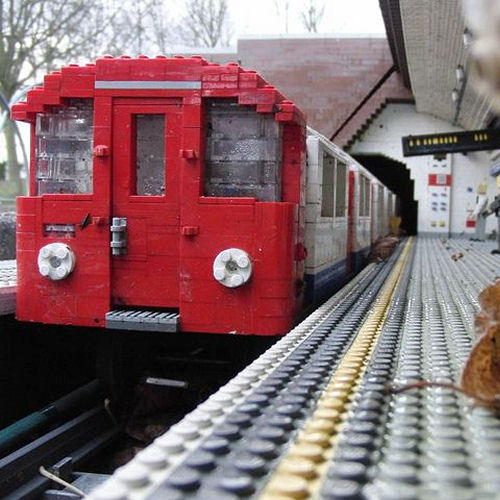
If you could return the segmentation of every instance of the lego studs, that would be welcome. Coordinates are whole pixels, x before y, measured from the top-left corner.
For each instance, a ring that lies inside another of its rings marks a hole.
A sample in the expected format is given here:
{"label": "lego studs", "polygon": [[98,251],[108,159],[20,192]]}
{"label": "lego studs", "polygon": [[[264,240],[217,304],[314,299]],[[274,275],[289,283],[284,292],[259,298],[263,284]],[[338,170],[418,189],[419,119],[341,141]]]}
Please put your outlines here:
{"label": "lego studs", "polygon": [[252,265],[250,257],[243,249],[231,248],[220,252],[215,259],[213,265],[213,276],[219,283],[229,288],[233,288],[241,286],[249,280],[252,274]]}
{"label": "lego studs", "polygon": [[71,248],[67,245],[62,243],[52,243],[44,246],[40,249],[38,256],[38,266],[40,274],[54,281],[64,279],[73,271],[76,260],[75,255]]}

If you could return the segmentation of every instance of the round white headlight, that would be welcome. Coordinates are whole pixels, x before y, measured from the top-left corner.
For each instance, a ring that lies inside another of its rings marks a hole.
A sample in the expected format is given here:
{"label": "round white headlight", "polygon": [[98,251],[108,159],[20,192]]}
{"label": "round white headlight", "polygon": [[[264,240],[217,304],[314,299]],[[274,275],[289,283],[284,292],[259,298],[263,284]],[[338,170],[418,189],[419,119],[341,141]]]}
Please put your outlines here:
{"label": "round white headlight", "polygon": [[40,274],[52,280],[61,280],[65,278],[73,271],[76,261],[75,255],[71,248],[67,245],[62,243],[50,243],[41,248],[38,255],[38,266]]}
{"label": "round white headlight", "polygon": [[233,248],[232,248],[221,251],[216,257],[213,264],[213,275],[216,280],[223,285],[230,288],[233,288],[241,286],[249,280],[252,274],[252,265],[250,257],[244,250]]}

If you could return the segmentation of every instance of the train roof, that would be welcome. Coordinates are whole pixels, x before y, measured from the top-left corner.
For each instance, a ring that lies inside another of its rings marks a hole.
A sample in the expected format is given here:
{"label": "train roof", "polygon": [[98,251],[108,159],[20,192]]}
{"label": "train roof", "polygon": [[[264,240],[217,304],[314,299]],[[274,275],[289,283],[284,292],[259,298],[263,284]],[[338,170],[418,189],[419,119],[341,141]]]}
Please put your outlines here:
{"label": "train roof", "polygon": [[350,169],[360,171],[373,182],[380,184],[390,191],[378,178],[356,160],[351,156],[319,132],[310,127],[307,127],[307,131],[308,137],[314,137],[322,144],[324,148],[329,150],[332,155],[340,159],[349,166]]}
{"label": "train roof", "polygon": [[221,64],[209,62],[200,56],[176,56],[172,57],[160,56],[153,58],[142,56],[135,58],[124,56],[119,57],[105,56],[94,63],[82,66],[71,64],[45,76],[43,84],[27,92],[26,101],[14,105],[12,109],[12,119],[33,122],[37,113],[49,112],[54,106],[63,106],[68,98],[121,97],[183,97],[185,104],[196,106],[201,104],[200,98],[237,98],[240,105],[254,105],[258,113],[274,113],[277,121],[291,121],[305,126],[305,116],[299,108],[253,70],[246,70],[236,63]]}

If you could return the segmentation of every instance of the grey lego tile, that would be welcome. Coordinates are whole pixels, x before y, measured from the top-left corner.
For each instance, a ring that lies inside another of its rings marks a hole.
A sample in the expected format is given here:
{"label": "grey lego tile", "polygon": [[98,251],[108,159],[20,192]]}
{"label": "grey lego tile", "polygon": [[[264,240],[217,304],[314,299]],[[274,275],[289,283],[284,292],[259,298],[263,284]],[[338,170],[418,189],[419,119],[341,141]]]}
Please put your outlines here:
{"label": "grey lego tile", "polygon": [[144,310],[119,310],[109,311],[105,316],[107,329],[131,330],[144,331],[167,332],[173,333],[178,331],[179,325],[179,314]]}
{"label": "grey lego tile", "polygon": [[[456,383],[473,344],[474,316],[479,307],[477,299],[479,292],[493,281],[500,269],[500,257],[489,255],[489,245],[459,240],[420,239],[416,247],[415,258],[406,287],[393,302],[393,318],[389,317],[354,402],[349,422],[341,435],[321,491],[321,498],[351,498],[346,492],[351,491],[365,498],[498,498],[500,466],[500,460],[491,461],[491,449],[500,451],[500,418],[489,410],[475,406],[471,401],[449,389],[433,387],[391,395],[375,390],[390,382],[402,385],[422,380]],[[345,445],[353,422],[374,397],[379,398],[378,423],[369,440],[361,446]],[[455,262],[450,256],[461,251],[464,256]]]}

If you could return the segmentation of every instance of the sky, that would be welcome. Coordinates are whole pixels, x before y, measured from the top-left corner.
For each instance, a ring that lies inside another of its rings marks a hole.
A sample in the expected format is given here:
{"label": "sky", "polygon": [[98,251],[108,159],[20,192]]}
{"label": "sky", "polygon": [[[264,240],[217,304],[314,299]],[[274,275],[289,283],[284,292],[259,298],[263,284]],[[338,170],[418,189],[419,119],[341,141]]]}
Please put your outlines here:
{"label": "sky", "polygon": [[[308,5],[310,0],[228,0],[230,15],[230,23],[233,27],[232,44],[236,44],[237,38],[249,35],[286,35],[285,18],[283,11],[284,4],[288,2],[289,6],[288,25],[288,35],[295,35],[307,33],[300,20],[300,12]],[[362,34],[385,34],[384,26],[378,0],[312,0],[318,5],[325,5],[324,14],[318,30],[319,34],[345,34],[349,33]],[[276,3],[281,6],[281,15],[277,14]]]}
{"label": "sky", "polygon": [[[384,26],[378,0],[316,0],[316,4],[325,6],[324,16],[317,33],[372,33],[376,34],[385,33]],[[236,36],[268,34],[285,34],[285,16],[277,14],[274,0],[228,0],[231,18]],[[310,0],[288,0],[289,5],[288,28],[288,34],[303,34],[305,30],[300,21],[300,13]],[[283,12],[283,6],[287,0],[278,0]]]}

